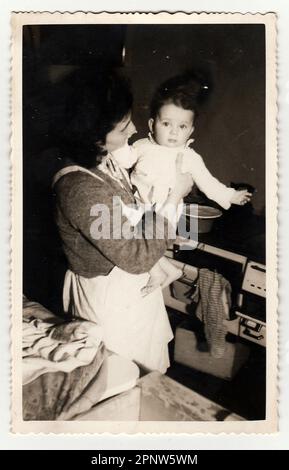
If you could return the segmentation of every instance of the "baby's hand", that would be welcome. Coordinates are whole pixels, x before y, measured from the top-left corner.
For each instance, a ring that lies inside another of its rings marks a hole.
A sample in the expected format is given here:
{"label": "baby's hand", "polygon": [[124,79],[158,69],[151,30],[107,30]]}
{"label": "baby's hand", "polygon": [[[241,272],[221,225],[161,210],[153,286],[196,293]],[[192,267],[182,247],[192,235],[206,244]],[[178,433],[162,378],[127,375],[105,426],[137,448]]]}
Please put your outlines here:
{"label": "baby's hand", "polygon": [[247,204],[251,199],[252,195],[253,194],[249,192],[245,189],[246,190],[241,190],[235,191],[235,192],[231,200],[231,202],[232,204],[243,205]]}

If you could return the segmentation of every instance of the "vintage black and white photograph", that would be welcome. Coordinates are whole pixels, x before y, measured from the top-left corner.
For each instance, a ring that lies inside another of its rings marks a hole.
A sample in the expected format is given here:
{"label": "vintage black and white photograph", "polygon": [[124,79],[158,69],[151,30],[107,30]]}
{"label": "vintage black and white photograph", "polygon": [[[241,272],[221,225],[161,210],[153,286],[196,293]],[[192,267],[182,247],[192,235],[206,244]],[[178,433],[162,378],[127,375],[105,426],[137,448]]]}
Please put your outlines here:
{"label": "vintage black and white photograph", "polygon": [[277,293],[276,262],[277,204],[275,15],[201,14],[85,14],[14,13],[13,18],[12,162],[13,170],[12,278],[13,428],[16,432],[265,432],[276,431],[277,385]]}

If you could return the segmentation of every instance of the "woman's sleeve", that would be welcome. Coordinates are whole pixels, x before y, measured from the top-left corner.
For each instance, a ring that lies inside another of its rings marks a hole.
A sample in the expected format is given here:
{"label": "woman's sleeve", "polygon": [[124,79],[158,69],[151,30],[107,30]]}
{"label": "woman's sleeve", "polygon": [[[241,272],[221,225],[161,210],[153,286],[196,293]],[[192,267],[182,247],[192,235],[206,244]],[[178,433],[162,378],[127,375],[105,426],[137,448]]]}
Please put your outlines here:
{"label": "woman's sleeve", "polygon": [[98,250],[112,263],[125,271],[134,274],[148,272],[152,267],[164,254],[167,248],[175,238],[175,234],[167,219],[153,212],[147,212],[137,226],[133,227],[123,213],[121,199],[112,193],[107,183],[99,182],[90,177],[85,176],[68,193],[60,191],[58,203],[62,212],[71,226],[78,231]]}
{"label": "woman's sleeve", "polygon": [[197,187],[210,199],[214,200],[221,206],[225,209],[229,209],[231,205],[231,200],[235,192],[234,189],[226,186],[213,176],[207,168],[201,156],[194,152],[193,151],[193,155],[189,157],[190,159],[190,172]]}

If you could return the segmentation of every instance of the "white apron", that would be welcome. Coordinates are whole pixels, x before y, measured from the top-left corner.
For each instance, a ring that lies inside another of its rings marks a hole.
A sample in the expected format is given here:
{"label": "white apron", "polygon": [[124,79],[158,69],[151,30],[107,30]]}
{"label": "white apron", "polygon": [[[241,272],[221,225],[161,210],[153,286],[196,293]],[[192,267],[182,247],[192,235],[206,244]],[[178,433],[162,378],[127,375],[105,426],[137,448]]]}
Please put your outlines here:
{"label": "white apron", "polygon": [[[108,349],[134,361],[148,370],[157,370],[164,374],[169,366],[168,344],[173,336],[164,303],[161,288],[156,289],[145,297],[141,296],[141,289],[148,283],[149,273],[135,275],[126,272],[115,266],[108,275],[91,278],[86,278],[68,270],[65,277],[63,293],[64,310],[76,316],[95,322],[102,326],[104,335],[103,340]],[[80,167],[69,167],[74,171],[86,171]],[[63,173],[56,175],[54,182],[56,182]],[[94,177],[99,178],[91,172],[87,171]],[[69,172],[67,167],[65,173]]]}

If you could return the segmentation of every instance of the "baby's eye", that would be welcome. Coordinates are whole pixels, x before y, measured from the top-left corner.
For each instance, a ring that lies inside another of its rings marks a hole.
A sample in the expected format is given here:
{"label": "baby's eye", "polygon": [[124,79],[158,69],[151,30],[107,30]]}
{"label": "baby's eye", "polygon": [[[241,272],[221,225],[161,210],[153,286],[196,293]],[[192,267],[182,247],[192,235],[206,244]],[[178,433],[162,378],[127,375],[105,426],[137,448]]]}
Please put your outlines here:
{"label": "baby's eye", "polygon": [[165,121],[164,120],[162,124],[164,125],[162,126],[168,127],[169,126],[169,122]]}
{"label": "baby's eye", "polygon": [[183,124],[184,125],[180,125],[180,128],[183,130],[187,129],[187,126]]}

